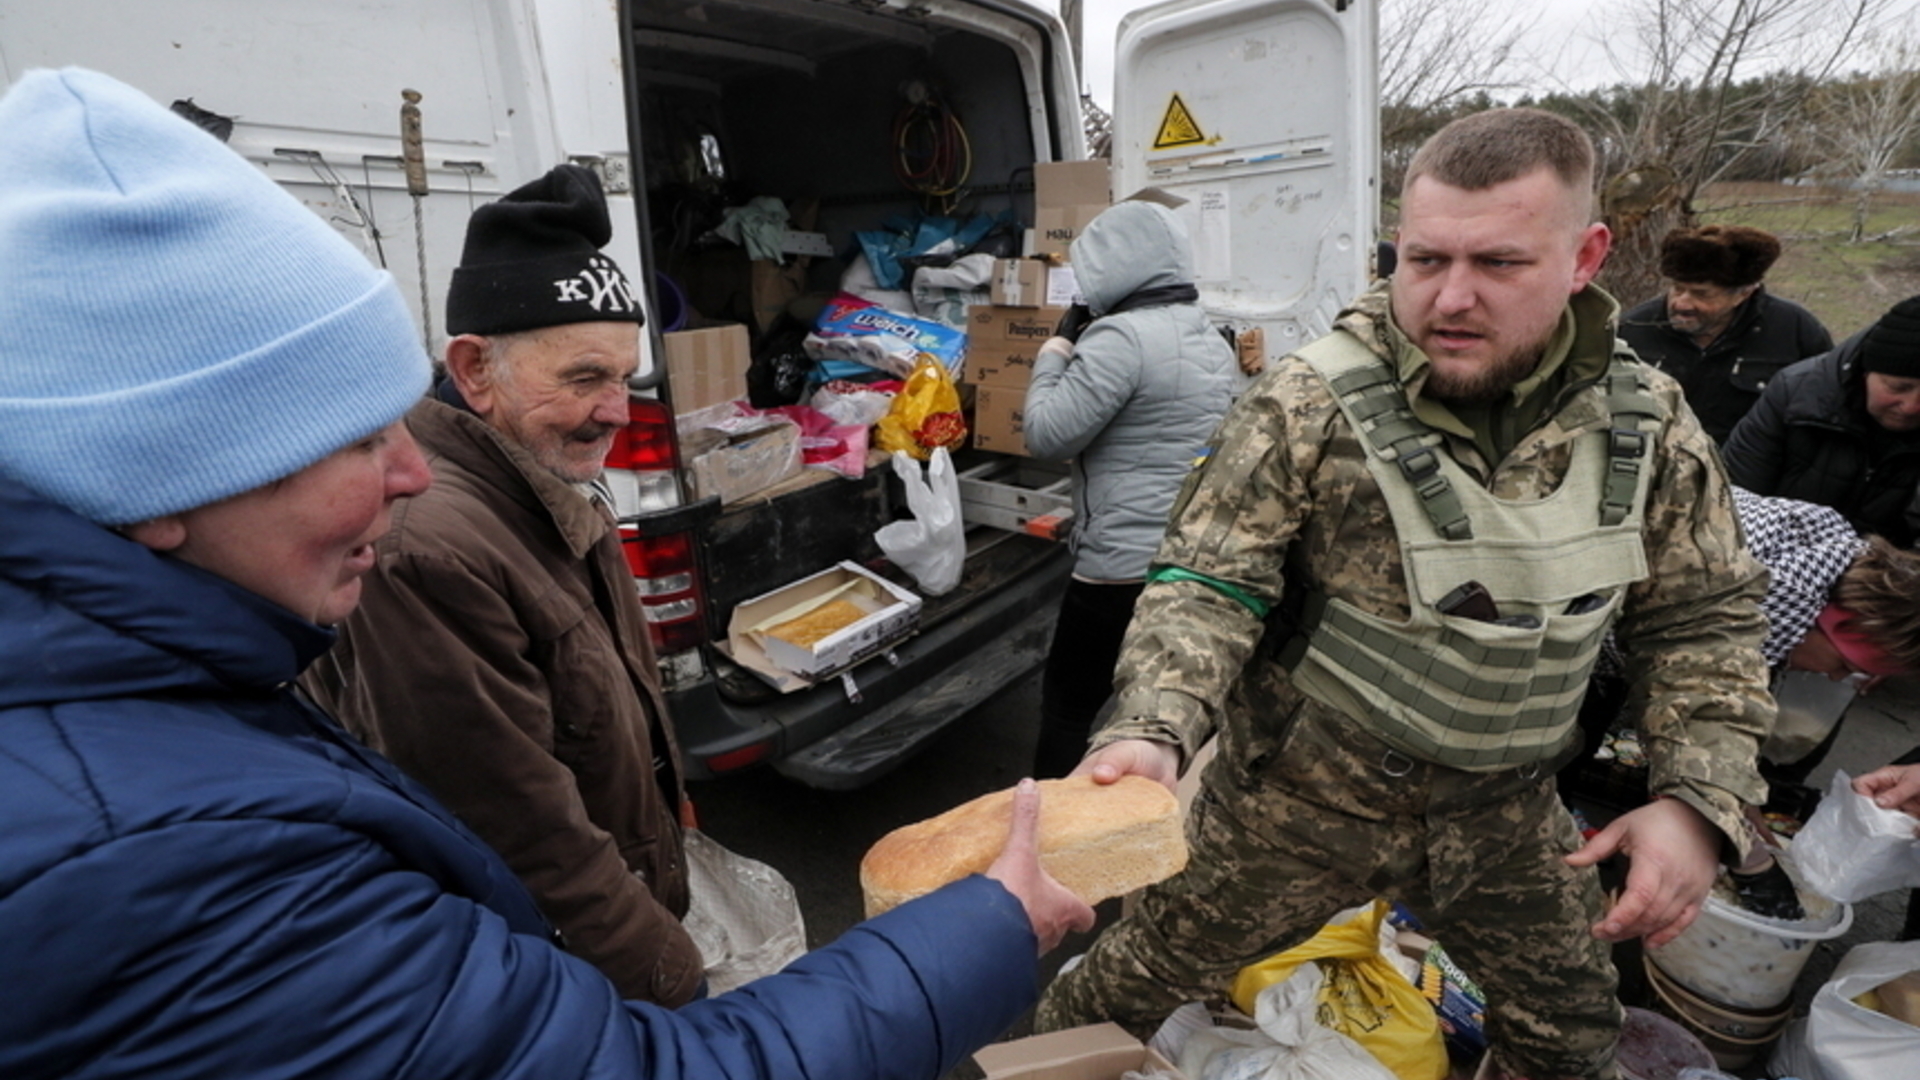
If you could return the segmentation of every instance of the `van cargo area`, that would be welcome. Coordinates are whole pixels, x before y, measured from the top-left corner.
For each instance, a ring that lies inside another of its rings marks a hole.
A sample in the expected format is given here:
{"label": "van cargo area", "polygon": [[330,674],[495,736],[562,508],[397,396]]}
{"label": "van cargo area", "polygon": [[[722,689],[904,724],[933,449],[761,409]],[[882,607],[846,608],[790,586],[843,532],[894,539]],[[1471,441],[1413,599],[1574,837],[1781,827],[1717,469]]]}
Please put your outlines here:
{"label": "van cargo area", "polygon": [[[664,297],[654,307],[663,320],[740,323],[751,329],[756,358],[788,347],[841,285],[860,233],[929,217],[1002,218],[997,254],[1018,255],[1034,216],[1033,164],[1079,152],[1078,113],[1052,118],[1057,38],[1028,8],[977,3],[851,4],[778,0],[646,2],[630,5],[629,92],[638,132],[634,168],[646,256]],[[763,761],[809,785],[855,787],[886,771],[933,733],[1026,672],[1043,656],[1070,561],[1065,544],[1000,528],[973,528],[960,586],[925,603],[916,633],[882,655],[811,688],[784,695],[719,652],[734,605],[846,559],[869,566],[911,589],[914,581],[885,562],[872,537],[877,528],[906,514],[902,488],[880,454],[872,454],[866,475],[856,481],[813,470],[728,506],[699,530],[707,642],[696,655],[663,656],[671,705],[691,776],[710,775]],[[711,235],[731,209],[768,196],[782,201],[796,231],[824,235],[826,253],[753,260],[743,246]],[[925,183],[929,139],[960,157],[946,164],[948,183]],[[976,471],[999,455],[962,449],[955,465]],[[1061,473],[1022,463],[1033,487],[1056,481]]]}

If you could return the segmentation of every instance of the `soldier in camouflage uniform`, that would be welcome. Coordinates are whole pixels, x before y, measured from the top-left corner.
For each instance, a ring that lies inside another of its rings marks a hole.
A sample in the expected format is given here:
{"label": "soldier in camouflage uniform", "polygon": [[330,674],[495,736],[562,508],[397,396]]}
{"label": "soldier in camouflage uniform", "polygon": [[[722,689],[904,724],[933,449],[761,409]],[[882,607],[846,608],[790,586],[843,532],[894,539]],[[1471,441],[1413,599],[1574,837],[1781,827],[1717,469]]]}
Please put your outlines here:
{"label": "soldier in camouflage uniform", "polygon": [[[1487,991],[1494,1076],[1612,1078],[1620,1014],[1608,941],[1667,942],[1697,915],[1722,856],[1745,854],[1741,807],[1764,797],[1753,756],[1773,717],[1762,656],[1764,571],[1745,551],[1721,467],[1672,378],[1613,353],[1617,303],[1591,285],[1611,238],[1591,217],[1592,146],[1576,126],[1535,110],[1494,110],[1451,124],[1414,158],[1404,190],[1399,271],[1344,312],[1330,335],[1278,364],[1238,401],[1187,484],[1131,626],[1119,671],[1117,709],[1077,771],[1105,780],[1135,773],[1168,783],[1211,735],[1220,743],[1188,822],[1192,859],[1186,872],[1150,890],[1042,1000],[1041,1031],[1109,1018],[1146,1034],[1181,1002],[1219,999],[1238,967],[1306,940],[1336,911],[1382,895],[1407,902]],[[1573,715],[1606,628],[1618,632],[1643,709],[1655,802],[1623,816],[1583,846],[1551,778],[1580,742]],[[1544,546],[1462,538],[1506,509],[1559,531]],[[1591,866],[1616,851],[1632,857],[1623,896],[1608,909]],[[1449,557],[1473,569],[1489,603],[1470,610],[1443,577]],[[1324,371],[1330,351],[1386,374],[1368,391]],[[1362,393],[1398,404],[1355,431]],[[1419,484],[1402,484],[1380,465],[1391,458]]]}

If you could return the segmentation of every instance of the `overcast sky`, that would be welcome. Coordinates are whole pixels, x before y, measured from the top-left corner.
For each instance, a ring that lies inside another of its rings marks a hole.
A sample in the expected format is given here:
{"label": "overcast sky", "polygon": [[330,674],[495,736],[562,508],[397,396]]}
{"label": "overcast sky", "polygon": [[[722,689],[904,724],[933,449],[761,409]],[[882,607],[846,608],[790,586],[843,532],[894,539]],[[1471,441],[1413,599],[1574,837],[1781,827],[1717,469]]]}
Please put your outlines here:
{"label": "overcast sky", "polygon": [[[1630,23],[1624,13],[1644,6],[1645,0],[1486,0],[1490,8],[1520,13],[1535,22],[1522,47],[1538,61],[1515,73],[1515,79],[1544,90],[1561,85],[1582,88],[1618,81],[1619,73],[1598,43],[1603,34],[1612,32],[1618,41],[1630,39]],[[1127,11],[1150,5],[1148,0],[1086,0],[1084,81],[1101,104],[1111,106],[1112,51],[1119,20]],[[1920,19],[1920,0],[1893,0],[1896,10],[1905,10],[1909,21]]]}

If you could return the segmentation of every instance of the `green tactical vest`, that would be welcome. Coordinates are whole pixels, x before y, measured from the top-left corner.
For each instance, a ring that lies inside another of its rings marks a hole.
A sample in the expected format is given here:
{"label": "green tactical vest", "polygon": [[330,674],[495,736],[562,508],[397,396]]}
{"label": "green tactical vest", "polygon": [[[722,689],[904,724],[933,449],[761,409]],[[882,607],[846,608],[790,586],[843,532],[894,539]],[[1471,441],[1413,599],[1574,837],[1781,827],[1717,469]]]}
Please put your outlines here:
{"label": "green tactical vest", "polygon": [[[1367,464],[1388,503],[1400,547],[1412,614],[1405,624],[1382,619],[1316,590],[1305,596],[1294,639],[1279,657],[1299,690],[1365,725],[1389,745],[1417,759],[1468,771],[1494,771],[1540,762],[1560,752],[1576,734],[1577,716],[1593,664],[1630,584],[1648,576],[1641,530],[1652,444],[1666,414],[1631,366],[1615,356],[1605,380],[1611,427],[1575,438],[1569,469],[1556,491],[1539,500],[1515,501],[1495,497],[1444,452],[1442,436],[1414,416],[1391,365],[1348,334],[1336,332],[1298,351],[1327,382],[1367,454]],[[1491,594],[1498,621],[1442,612],[1472,582]]]}

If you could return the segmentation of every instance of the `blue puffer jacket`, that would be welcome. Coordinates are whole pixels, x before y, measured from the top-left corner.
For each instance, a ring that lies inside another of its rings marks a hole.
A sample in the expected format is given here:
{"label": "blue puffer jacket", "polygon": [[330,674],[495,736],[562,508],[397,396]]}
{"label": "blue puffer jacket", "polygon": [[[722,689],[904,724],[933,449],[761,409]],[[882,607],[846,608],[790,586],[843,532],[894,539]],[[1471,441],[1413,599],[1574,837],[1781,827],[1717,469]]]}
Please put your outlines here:
{"label": "blue puffer jacket", "polygon": [[214,576],[148,551],[0,479],[0,1077],[367,1077],[934,1078],[1007,1027],[1035,998],[1034,938],[1018,902],[998,884],[977,876],[863,925],[777,976],[675,1012],[621,1000],[593,967],[554,948],[534,905],[502,862],[426,794],[293,695],[291,681],[332,635]]}

